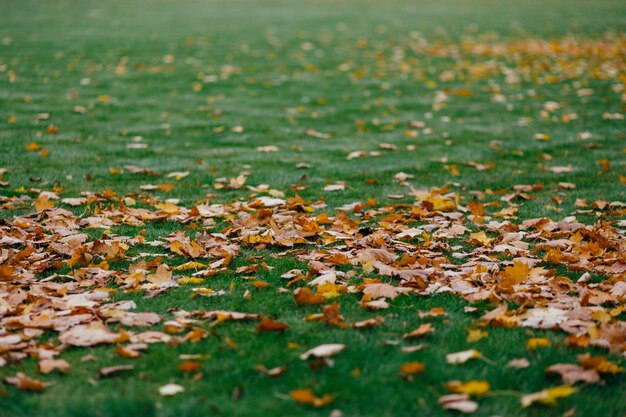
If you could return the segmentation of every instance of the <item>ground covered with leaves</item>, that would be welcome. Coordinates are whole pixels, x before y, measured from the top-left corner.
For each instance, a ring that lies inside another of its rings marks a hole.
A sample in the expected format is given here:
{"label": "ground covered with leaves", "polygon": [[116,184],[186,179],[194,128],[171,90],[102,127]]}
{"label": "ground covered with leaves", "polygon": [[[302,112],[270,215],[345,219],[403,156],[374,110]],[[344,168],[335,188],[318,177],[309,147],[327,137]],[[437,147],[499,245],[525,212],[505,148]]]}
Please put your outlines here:
{"label": "ground covered with leaves", "polygon": [[626,189],[624,116],[626,55],[625,11],[618,2],[519,1],[505,6],[492,1],[392,2],[162,1],[152,2],[3,2],[0,18],[0,407],[2,415],[193,416],[208,415],[419,416],[617,416],[626,413],[626,311]]}

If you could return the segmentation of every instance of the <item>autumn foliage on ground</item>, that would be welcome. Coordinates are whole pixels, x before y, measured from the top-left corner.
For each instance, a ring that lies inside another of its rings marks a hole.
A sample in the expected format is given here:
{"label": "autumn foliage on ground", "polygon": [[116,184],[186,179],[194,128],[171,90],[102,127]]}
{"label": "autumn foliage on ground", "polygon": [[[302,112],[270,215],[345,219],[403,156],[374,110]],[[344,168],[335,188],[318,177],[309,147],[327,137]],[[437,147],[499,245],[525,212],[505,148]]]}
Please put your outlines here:
{"label": "autumn foliage on ground", "polygon": [[[336,22],[338,48],[359,52],[352,59],[333,55],[332,75],[349,83],[312,103],[304,86],[300,105],[283,96],[273,129],[292,129],[293,143],[273,131],[259,136],[265,119],[221,116],[231,93],[238,101],[244,84],[259,95],[258,62],[237,65],[237,58],[227,54],[228,64],[201,66],[204,43],[188,36],[178,40],[195,51],[160,55],[150,64],[123,56],[104,71],[117,82],[108,94],[88,92],[103,70],[94,60],[79,71],[84,95],[74,88],[57,105],[20,90],[22,68],[13,46],[27,41],[5,37],[0,56],[0,74],[21,102],[1,105],[3,129],[16,129],[10,146],[16,157],[0,156],[0,303],[0,404],[14,415],[45,410],[58,415],[90,414],[95,406],[105,415],[172,413],[176,415],[282,413],[309,415],[430,415],[477,414],[588,416],[624,412],[623,390],[626,349],[626,216],[623,136],[625,37],[622,33],[548,38],[527,35],[503,39],[470,28],[457,40],[437,31],[389,34],[379,25],[372,36],[351,39],[345,22]],[[199,99],[197,120],[212,120],[196,138],[197,128],[179,120],[193,110],[161,115],[165,120],[154,142],[115,107],[126,86],[161,75],[183,80],[162,97],[176,99],[180,94]],[[312,62],[333,50],[330,31],[314,28],[290,50],[295,63],[272,54],[286,48],[270,29],[262,46],[238,45],[242,55],[284,62],[263,86],[265,95],[292,77],[296,82],[325,79],[323,62]],[[88,119],[119,133],[119,139],[65,136]],[[414,96],[418,112],[399,103],[382,106],[388,93],[400,98],[405,80],[423,85],[424,92]],[[348,85],[364,87],[369,80],[381,88],[380,98],[358,93],[366,116],[353,115]],[[504,124],[497,137],[474,144],[467,123]],[[57,53],[64,72],[82,64],[70,52]],[[350,134],[325,106],[345,106]],[[74,398],[61,406],[54,397],[75,390],[92,399]],[[83,163],[81,146],[97,151],[92,163]],[[176,64],[182,61],[198,73],[177,75]],[[525,145],[508,139],[506,129],[518,129]],[[368,399],[379,391],[390,398],[373,407]],[[185,2],[175,8],[191,15],[199,5]],[[518,110],[509,125],[493,119]],[[210,89],[225,82],[233,83],[218,94]],[[355,10],[353,4],[342,10],[344,18]],[[250,113],[264,110],[250,103]]]}

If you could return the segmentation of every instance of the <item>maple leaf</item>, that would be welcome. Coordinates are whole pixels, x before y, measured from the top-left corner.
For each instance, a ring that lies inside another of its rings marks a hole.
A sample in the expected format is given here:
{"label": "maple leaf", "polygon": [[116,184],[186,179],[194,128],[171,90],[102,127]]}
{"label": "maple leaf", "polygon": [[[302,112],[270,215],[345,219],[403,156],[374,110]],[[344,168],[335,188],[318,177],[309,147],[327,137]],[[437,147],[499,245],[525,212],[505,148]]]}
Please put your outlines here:
{"label": "maple leaf", "polygon": [[530,268],[528,264],[524,262],[515,260],[512,266],[506,267],[501,273],[505,280],[504,282],[510,285],[514,284],[518,284],[524,282],[527,278],[529,276]]}
{"label": "maple leaf", "polygon": [[484,231],[474,233],[470,233],[470,243],[475,244],[479,244],[485,246],[490,246],[494,239],[493,238],[489,238]]}
{"label": "maple leaf", "polygon": [[33,207],[38,211],[42,211],[50,209],[54,207],[54,202],[50,201],[50,197],[51,196],[42,194],[32,203]]}
{"label": "maple leaf", "polygon": [[525,358],[521,358],[517,359],[513,359],[507,363],[507,367],[518,368],[527,368],[530,366],[530,362]]}

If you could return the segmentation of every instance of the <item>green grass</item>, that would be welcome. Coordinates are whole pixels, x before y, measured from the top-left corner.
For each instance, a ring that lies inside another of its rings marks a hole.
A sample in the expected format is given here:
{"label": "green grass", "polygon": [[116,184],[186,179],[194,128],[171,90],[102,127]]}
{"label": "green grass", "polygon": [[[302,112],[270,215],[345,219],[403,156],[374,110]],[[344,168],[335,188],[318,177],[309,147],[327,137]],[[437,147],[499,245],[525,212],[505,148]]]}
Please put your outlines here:
{"label": "green grass", "polygon": [[[624,200],[624,121],[602,119],[602,113],[622,113],[626,10],[621,1],[460,1],[283,1],[65,1],[4,0],[0,6],[0,168],[7,168],[2,196],[23,195],[21,187],[47,190],[59,185],[61,197],[76,197],[83,190],[139,193],[141,184],[176,183],[171,193],[152,192],[163,198],[178,198],[187,206],[214,192],[219,203],[250,194],[249,190],[215,191],[213,180],[249,171],[249,185],[267,184],[293,197],[292,183],[307,186],[297,194],[314,201],[323,196],[330,208],[372,197],[386,205],[390,194],[405,194],[404,204],[414,201],[393,177],[399,171],[411,173],[416,189],[453,183],[460,190],[510,189],[515,184],[544,184],[536,199],[520,204],[519,219],[547,216],[557,220],[574,212],[575,199]],[[22,393],[9,386],[0,389],[1,416],[73,416],[328,415],[333,408],[348,416],[450,416],[436,402],[448,380],[487,379],[493,393],[480,400],[479,416],[558,416],[575,407],[577,416],[618,416],[626,413],[624,374],[607,378],[606,386],[589,386],[553,407],[520,408],[517,392],[533,392],[559,383],[544,374],[544,368],[558,362],[576,362],[577,351],[564,347],[562,333],[490,327],[488,338],[469,344],[464,338],[479,316],[462,312],[466,303],[454,296],[399,297],[382,314],[387,325],[367,330],[338,329],[302,320],[320,307],[296,307],[291,295],[276,293],[281,274],[300,265],[296,260],[267,258],[275,270],[258,274],[273,287],[254,291],[249,302],[241,296],[251,286],[231,273],[210,279],[211,289],[227,289],[234,280],[235,293],[224,297],[190,299],[190,287],[177,288],[160,297],[145,300],[142,294],[116,294],[116,299],[135,299],[139,309],[167,315],[167,309],[232,309],[266,314],[291,326],[285,334],[257,334],[252,324],[226,323],[213,328],[214,334],[196,344],[153,345],[140,360],[119,359],[112,347],[72,349],[62,354],[73,366],[69,375],[41,377],[55,384],[39,394]],[[606,51],[578,56],[570,52],[484,56],[460,49],[458,58],[449,48],[463,44],[512,45],[529,41],[561,41],[568,37],[575,46],[606,39]],[[421,324],[417,311],[444,306],[449,317],[431,320],[438,331],[424,340],[430,348],[411,354],[402,353],[399,346],[384,344]],[[297,356],[306,348],[329,342],[346,343],[347,349],[336,357],[335,366],[314,372]],[[332,404],[319,410],[293,403],[287,394],[300,386],[337,396]],[[210,353],[197,382],[177,369],[181,353]],[[476,347],[489,359],[457,366],[445,365],[445,353]],[[161,172],[190,171],[190,175],[180,180],[108,171],[131,164]],[[359,308],[356,294],[339,298],[342,313],[349,322],[377,315]],[[424,361],[428,369],[413,382],[400,381],[396,373],[402,362]],[[127,362],[136,365],[131,373],[99,380],[99,368]],[[174,398],[159,398],[157,388],[171,380],[185,386],[186,392]],[[471,89],[473,96],[450,95],[443,109],[432,108],[437,91]],[[528,353],[525,340],[532,335],[551,338],[553,347]],[[410,120],[424,120],[434,133],[408,137],[404,133]],[[260,363],[268,367],[290,364],[282,378],[271,379],[253,370]],[[2,378],[20,370],[36,376],[36,360],[25,360],[21,364],[0,369]],[[146,225],[149,238],[163,237],[177,226],[162,222]],[[558,205],[550,200],[562,180],[577,184]],[[518,357],[529,357],[531,368],[513,371],[504,364]],[[346,160],[349,151],[382,151],[382,156]],[[346,192],[323,192],[326,181],[346,181]],[[539,113],[547,100],[562,104],[545,120]],[[507,85],[503,67],[519,71],[521,82]],[[541,167],[572,165],[574,173],[554,174]],[[479,171],[465,164],[469,161],[497,164],[493,170]],[[479,78],[470,72],[493,62],[494,73]],[[48,157],[24,149],[32,140],[49,151]],[[134,136],[142,136],[147,149],[126,149]],[[333,135],[324,140],[304,134],[308,128]],[[278,153],[258,153],[257,146],[278,145]],[[233,265],[246,265],[245,256],[268,253],[245,251]],[[504,104],[491,100],[496,89],[509,100]],[[123,226],[113,231],[134,235],[139,229]],[[379,150],[379,143],[395,143],[397,151]],[[579,118],[563,124],[561,116],[575,112]],[[597,160],[610,160],[611,170],[603,172]],[[549,142],[533,139],[538,132],[551,134]],[[58,135],[45,134],[48,124],[59,126]],[[452,176],[448,164],[457,164],[461,176]],[[455,79],[441,80],[442,72],[455,71]],[[96,362],[80,362],[86,353],[96,355]],[[593,95],[579,97],[579,89],[593,88]],[[51,120],[37,121],[38,113],[51,113]],[[295,169],[298,162],[311,163],[311,169]],[[239,345],[236,351],[227,346],[228,336]],[[72,113],[74,106],[86,107],[86,114]],[[594,135],[586,141],[578,137],[586,130]],[[238,387],[244,391],[240,399],[231,398]],[[7,218],[19,212],[4,210],[0,216]],[[503,142],[496,150],[488,145],[495,140]],[[234,126],[244,126],[243,134],[231,131]],[[530,118],[529,125],[519,125],[519,118]],[[302,346],[288,350],[289,341]],[[617,70],[602,72],[602,64]],[[499,201],[499,193],[485,201]]]}

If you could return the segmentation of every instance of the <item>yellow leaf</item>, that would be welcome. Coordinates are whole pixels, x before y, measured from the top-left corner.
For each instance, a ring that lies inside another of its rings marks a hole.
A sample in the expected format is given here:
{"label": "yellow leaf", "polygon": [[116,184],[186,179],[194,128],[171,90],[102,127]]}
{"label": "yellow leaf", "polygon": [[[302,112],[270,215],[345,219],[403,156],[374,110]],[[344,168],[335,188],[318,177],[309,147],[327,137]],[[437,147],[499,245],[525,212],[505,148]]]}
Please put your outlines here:
{"label": "yellow leaf", "polygon": [[38,211],[42,211],[48,209],[50,209],[54,207],[54,202],[53,202],[49,200],[49,196],[45,195],[40,195],[35,201],[32,205]]}
{"label": "yellow leaf", "polygon": [[490,390],[490,385],[488,381],[480,380],[470,380],[470,381],[463,383],[459,381],[451,381],[446,384],[446,388],[453,393],[457,393],[473,395],[483,395]]}
{"label": "yellow leaf", "polygon": [[539,347],[547,347],[551,345],[551,341],[549,339],[545,338],[529,338],[527,342],[527,345],[528,349],[535,349]]}
{"label": "yellow leaf", "polygon": [[494,239],[490,238],[486,235],[484,231],[479,232],[475,233],[470,233],[470,242],[474,244],[481,244],[484,246],[489,246]]}
{"label": "yellow leaf", "polygon": [[40,145],[33,141],[31,142],[25,146],[25,150],[28,151],[36,151],[40,149]]}
{"label": "yellow leaf", "polygon": [[178,214],[180,209],[181,208],[176,205],[168,202],[164,202],[164,203],[157,204],[156,207],[168,214]]}
{"label": "yellow leaf", "polygon": [[528,276],[530,271],[530,267],[527,263],[519,261],[514,261],[513,266],[506,267],[502,273],[506,280],[508,282],[512,284],[518,284],[524,281]]}
{"label": "yellow leaf", "polygon": [[472,343],[470,342],[475,342],[484,338],[488,336],[488,332],[484,331],[480,329],[471,329],[469,330],[468,331],[467,342]]}
{"label": "yellow leaf", "polygon": [[[172,270],[177,271],[184,271],[201,269],[206,267],[207,266],[199,262],[191,261],[172,268]],[[173,249],[171,250],[177,253],[182,254]],[[180,250],[180,246],[175,249]],[[174,241],[173,243],[178,241]]]}
{"label": "yellow leaf", "polygon": [[534,393],[529,394],[522,396],[521,401],[522,407],[526,408],[527,407],[535,403],[538,403],[550,405],[556,405],[556,399],[570,396],[578,390],[572,386],[562,385],[551,388],[545,389],[541,391]]}

